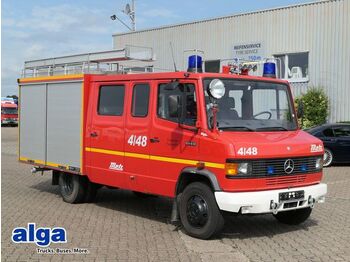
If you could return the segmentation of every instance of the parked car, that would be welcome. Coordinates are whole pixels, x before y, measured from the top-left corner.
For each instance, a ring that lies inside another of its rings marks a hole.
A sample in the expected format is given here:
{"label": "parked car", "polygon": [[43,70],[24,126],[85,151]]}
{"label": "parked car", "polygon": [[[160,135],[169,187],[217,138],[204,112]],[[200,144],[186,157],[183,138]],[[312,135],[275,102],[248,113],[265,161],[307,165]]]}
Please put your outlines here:
{"label": "parked car", "polygon": [[306,130],[306,131],[322,140],[324,144],[325,153],[324,154],[324,162],[323,166],[325,167],[329,166],[333,163],[350,163],[350,124],[325,124],[320,126],[319,126]]}

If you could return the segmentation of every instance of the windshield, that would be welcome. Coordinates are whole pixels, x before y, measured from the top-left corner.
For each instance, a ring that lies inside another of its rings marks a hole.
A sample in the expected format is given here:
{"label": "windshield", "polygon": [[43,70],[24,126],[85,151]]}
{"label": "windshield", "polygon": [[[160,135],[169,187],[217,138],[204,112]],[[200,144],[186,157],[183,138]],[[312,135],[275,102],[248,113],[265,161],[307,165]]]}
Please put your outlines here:
{"label": "windshield", "polygon": [[2,114],[17,114],[18,112],[19,111],[15,108],[2,108],[1,111]]}
{"label": "windshield", "polygon": [[3,97],[2,96],[1,101],[10,102],[14,102],[14,99],[12,98]]}
{"label": "windshield", "polygon": [[[284,131],[297,129],[296,118],[293,112],[291,104],[291,99],[286,85],[273,83],[254,81],[256,82],[230,79],[222,79],[225,86],[225,94],[222,98],[217,100],[219,110],[217,114],[218,129],[225,131]],[[204,83],[206,103],[209,127],[212,127],[212,115],[211,104],[215,101],[207,94],[208,86],[212,79],[205,79]]]}

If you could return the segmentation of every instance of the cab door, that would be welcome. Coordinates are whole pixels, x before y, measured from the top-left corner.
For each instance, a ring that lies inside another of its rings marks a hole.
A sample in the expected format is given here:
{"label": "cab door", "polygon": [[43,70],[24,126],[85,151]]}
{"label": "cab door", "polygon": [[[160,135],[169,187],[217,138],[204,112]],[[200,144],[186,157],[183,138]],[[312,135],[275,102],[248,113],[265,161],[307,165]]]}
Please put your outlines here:
{"label": "cab door", "polygon": [[[189,166],[195,166],[197,162],[199,149],[199,134],[195,130],[196,123],[198,120],[198,101],[195,81],[188,81],[180,82],[179,88],[172,90],[167,90],[166,85],[170,80],[156,83],[156,91],[158,93],[154,96],[157,100],[154,104],[156,110],[153,116],[151,133],[150,138],[150,163],[151,177],[150,190],[157,194],[169,196],[174,196],[176,182],[182,169]],[[174,108],[173,104],[180,103],[180,109],[181,113]],[[181,124],[179,124],[179,114],[185,115]]]}
{"label": "cab door", "polygon": [[125,134],[124,130],[125,126],[125,117],[127,93],[128,82],[119,82],[101,83],[97,82],[92,84],[92,92],[89,99],[89,116],[86,134],[87,144],[86,150],[87,169],[89,177],[93,182],[99,183],[116,187],[127,187],[125,172],[124,147]]}
{"label": "cab door", "polygon": [[150,104],[153,103],[151,85],[149,81],[134,82],[136,81],[130,83],[126,115],[125,134],[124,146],[125,150],[125,170],[128,182],[128,188],[135,191],[144,192],[149,192],[149,186],[150,164],[149,155],[150,153],[149,142],[151,118]]}

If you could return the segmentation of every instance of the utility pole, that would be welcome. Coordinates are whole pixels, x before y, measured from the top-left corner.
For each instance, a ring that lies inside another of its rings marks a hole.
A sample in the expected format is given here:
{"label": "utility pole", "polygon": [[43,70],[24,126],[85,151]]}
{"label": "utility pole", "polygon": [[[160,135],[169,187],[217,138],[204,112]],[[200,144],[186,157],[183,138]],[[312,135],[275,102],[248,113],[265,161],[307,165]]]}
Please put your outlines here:
{"label": "utility pole", "polygon": [[121,11],[125,14],[130,17],[131,23],[131,27],[129,26],[122,20],[117,16],[115,14],[109,17],[113,20],[117,20],[121,23],[131,31],[135,31],[136,29],[136,23],[135,6],[135,0],[132,0],[131,5],[130,7],[130,4],[126,4],[125,8]]}

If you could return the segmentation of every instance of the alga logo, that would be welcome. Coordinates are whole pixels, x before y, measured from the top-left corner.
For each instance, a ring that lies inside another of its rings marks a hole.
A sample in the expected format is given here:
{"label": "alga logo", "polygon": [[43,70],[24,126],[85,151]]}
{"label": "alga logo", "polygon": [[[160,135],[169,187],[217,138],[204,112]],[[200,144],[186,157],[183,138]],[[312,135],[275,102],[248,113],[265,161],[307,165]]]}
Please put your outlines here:
{"label": "alga logo", "polygon": [[15,243],[34,243],[40,247],[48,247],[52,243],[67,243],[67,234],[65,229],[61,227],[48,228],[46,227],[40,227],[36,229],[36,223],[28,223],[27,228],[21,227],[16,227],[12,232],[12,241]]}

